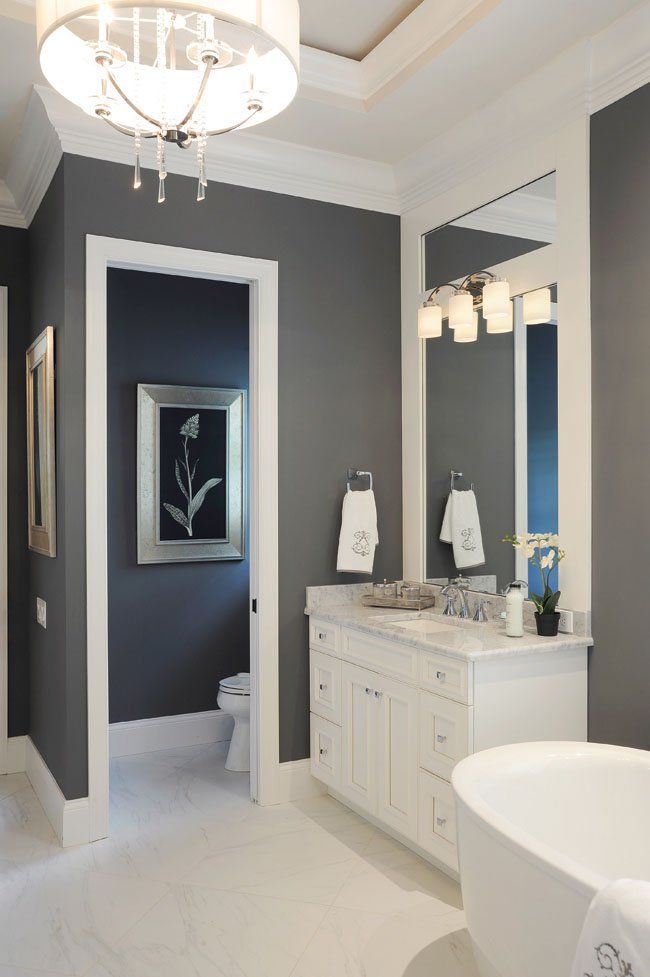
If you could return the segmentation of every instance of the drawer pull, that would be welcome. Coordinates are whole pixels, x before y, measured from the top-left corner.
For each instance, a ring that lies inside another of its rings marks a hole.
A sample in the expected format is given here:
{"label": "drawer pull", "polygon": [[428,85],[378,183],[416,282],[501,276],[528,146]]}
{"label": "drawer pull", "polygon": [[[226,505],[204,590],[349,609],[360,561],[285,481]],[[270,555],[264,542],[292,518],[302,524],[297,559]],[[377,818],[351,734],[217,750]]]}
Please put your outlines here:
{"label": "drawer pull", "polygon": [[320,683],[319,686],[320,691],[322,692],[326,691],[328,686],[327,685],[326,683]]}
{"label": "drawer pull", "polygon": [[442,734],[437,734],[436,738],[437,742],[442,744],[446,742],[447,740],[447,736]]}
{"label": "drawer pull", "polygon": [[320,756],[326,756],[328,752],[327,748],[325,748],[321,747],[319,751]]}
{"label": "drawer pull", "polygon": [[323,641],[327,639],[327,633],[325,632],[318,632],[318,639],[322,641]]}
{"label": "drawer pull", "polygon": [[446,673],[443,671],[439,670],[437,671],[436,672],[436,679],[440,681],[440,682],[444,682],[446,679]]}
{"label": "drawer pull", "polygon": [[383,692],[378,690],[374,691],[374,693],[375,699],[381,699],[383,696]]}
{"label": "drawer pull", "polygon": [[443,817],[436,817],[436,822],[439,828],[440,827],[444,827],[447,822],[447,819]]}
{"label": "drawer pull", "polygon": [[367,687],[365,688],[365,692],[367,695],[371,695],[373,694],[373,690],[371,688]]}

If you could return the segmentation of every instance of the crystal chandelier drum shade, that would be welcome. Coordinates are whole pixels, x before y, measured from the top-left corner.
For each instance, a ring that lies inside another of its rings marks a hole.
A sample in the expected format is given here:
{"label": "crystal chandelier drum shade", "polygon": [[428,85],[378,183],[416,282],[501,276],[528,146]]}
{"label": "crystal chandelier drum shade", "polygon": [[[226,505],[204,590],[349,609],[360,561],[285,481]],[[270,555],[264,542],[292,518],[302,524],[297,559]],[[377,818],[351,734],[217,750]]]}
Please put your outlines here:
{"label": "crystal chandelier drum shade", "polygon": [[[210,136],[254,126],[277,115],[291,103],[297,91],[299,72],[299,0],[203,0],[199,3],[183,2],[168,8],[145,2],[136,6],[116,0],[112,3],[90,6],[75,0],[37,0],[37,34],[42,71],[52,86],[74,104],[136,140],[136,177],[138,181],[140,139],[157,139],[160,180],[166,177],[164,162],[165,142],[186,148],[195,143],[200,171],[204,170],[205,145]],[[204,171],[198,182],[206,184]]]}

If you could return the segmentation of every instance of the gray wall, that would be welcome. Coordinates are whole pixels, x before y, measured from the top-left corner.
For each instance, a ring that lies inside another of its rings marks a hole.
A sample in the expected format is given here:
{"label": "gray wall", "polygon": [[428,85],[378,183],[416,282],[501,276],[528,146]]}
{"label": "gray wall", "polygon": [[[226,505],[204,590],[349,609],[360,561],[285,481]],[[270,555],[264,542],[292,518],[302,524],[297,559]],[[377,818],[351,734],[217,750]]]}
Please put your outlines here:
{"label": "gray wall", "polygon": [[138,382],[248,389],[249,361],[249,289],[247,285],[110,268],[108,276],[108,491],[109,699],[111,723],[215,709],[219,679],[249,669],[249,560],[137,565],[136,494],[136,466],[137,438],[136,391]]}
{"label": "gray wall", "polygon": [[650,330],[648,326],[648,282],[650,271],[650,136],[650,86],[646,86],[591,117],[591,233],[593,465],[593,632],[596,644],[590,659],[589,708],[589,739],[650,749],[650,645],[645,611],[648,599],[647,568],[650,564],[650,434]]}
{"label": "gray wall", "polygon": [[29,344],[29,277],[28,232],[24,229],[0,227],[0,285],[8,286],[8,503],[6,515],[8,534],[8,628],[9,704],[8,731],[11,737],[29,732],[29,666],[27,632],[27,594],[29,573],[27,544],[25,406],[25,351]]}
{"label": "gray wall", "polygon": [[[374,471],[381,539],[375,566],[376,577],[401,575],[401,442],[399,221],[397,217],[227,185],[211,184],[205,203],[195,204],[196,180],[170,175],[165,205],[157,205],[154,174],[147,170],[142,190],[132,192],[130,167],[67,155],[60,165],[65,187],[64,240],[64,297],[59,295],[60,254],[35,283],[52,318],[65,314],[65,346],[59,394],[65,429],[59,469],[66,472],[58,518],[63,525],[65,631],[51,645],[49,671],[59,670],[49,688],[50,701],[56,704],[56,724],[49,721],[51,709],[40,697],[32,720],[45,756],[67,797],[83,796],[87,791],[84,480],[85,234],[106,235],[279,260],[280,595],[280,759],[298,759],[308,755],[308,671],[307,632],[304,614],[304,586],[340,582],[334,567],[345,469],[352,465]],[[39,226],[48,223],[39,211]]]}
{"label": "gray wall", "polygon": [[[451,545],[439,542],[439,534],[449,489],[449,473],[452,468],[463,472],[468,478],[458,483],[458,488],[468,488],[472,480],[475,484],[486,561],[484,566],[466,572],[496,574],[499,589],[514,579],[515,562],[513,548],[501,542],[504,535],[514,532],[514,361],[513,334],[485,336],[485,322],[480,321],[478,343],[456,344],[445,323],[442,338],[429,340],[426,345],[427,390],[426,403],[427,429],[427,577],[436,578],[456,575]],[[541,242],[461,227],[445,226],[428,234],[425,241],[425,280],[428,289],[546,246]]]}

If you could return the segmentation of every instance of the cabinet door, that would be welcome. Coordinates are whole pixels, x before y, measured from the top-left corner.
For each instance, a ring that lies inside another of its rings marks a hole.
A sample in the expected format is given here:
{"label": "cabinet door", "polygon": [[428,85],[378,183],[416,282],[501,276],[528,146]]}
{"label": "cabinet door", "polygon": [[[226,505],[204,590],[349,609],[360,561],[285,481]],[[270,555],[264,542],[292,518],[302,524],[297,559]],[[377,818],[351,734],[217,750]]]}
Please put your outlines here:
{"label": "cabinet door", "polygon": [[456,763],[468,755],[471,750],[473,715],[473,708],[432,693],[420,692],[420,766],[446,781],[450,781],[453,768]]}
{"label": "cabinet door", "polygon": [[374,814],[376,803],[376,729],[377,707],[374,695],[379,677],[374,673],[344,662],[342,668],[342,761],[341,792],[355,804]]}
{"label": "cabinet door", "polygon": [[340,697],[341,683],[341,660],[313,649],[310,652],[310,708],[312,712],[338,725],[341,723],[341,701]]}
{"label": "cabinet door", "polygon": [[419,691],[402,683],[382,676],[378,680],[378,688],[373,695],[377,708],[378,777],[377,796],[377,816],[407,837],[416,840],[418,815],[418,721]]}

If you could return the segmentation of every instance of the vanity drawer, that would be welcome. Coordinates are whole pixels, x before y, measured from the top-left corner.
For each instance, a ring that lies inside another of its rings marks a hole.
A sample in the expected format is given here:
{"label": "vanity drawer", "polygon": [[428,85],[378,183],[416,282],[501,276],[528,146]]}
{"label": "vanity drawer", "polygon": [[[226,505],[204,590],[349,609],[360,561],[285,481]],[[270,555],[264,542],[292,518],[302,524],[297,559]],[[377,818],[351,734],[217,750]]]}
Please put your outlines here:
{"label": "vanity drawer", "polygon": [[418,653],[416,649],[391,640],[387,640],[350,629],[344,628],[341,637],[341,654],[344,659],[378,672],[393,676],[410,684],[417,685],[418,679]]}
{"label": "vanity drawer", "polygon": [[445,697],[469,704],[473,702],[473,692],[471,679],[472,671],[471,663],[465,662],[432,652],[422,652],[420,660],[421,664],[420,683],[423,688],[437,693]]}
{"label": "vanity drawer", "polygon": [[451,786],[421,769],[419,777],[419,798],[418,843],[426,851],[453,869],[458,871],[458,864],[456,842],[456,826],[454,802]]}
{"label": "vanity drawer", "polygon": [[341,660],[311,648],[310,653],[310,708],[312,712],[338,725],[341,725]]}
{"label": "vanity drawer", "polygon": [[446,781],[450,780],[452,770],[456,763],[468,755],[472,750],[473,709],[463,704],[429,692],[420,692],[420,766]]}
{"label": "vanity drawer", "polygon": [[310,718],[311,722],[311,774],[329,786],[336,788],[340,786],[341,772],[341,731],[340,727],[312,713]]}
{"label": "vanity drawer", "polygon": [[310,618],[309,630],[310,642],[310,647],[324,651],[337,656],[340,655],[340,626],[313,618]]}

